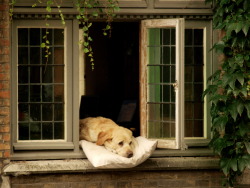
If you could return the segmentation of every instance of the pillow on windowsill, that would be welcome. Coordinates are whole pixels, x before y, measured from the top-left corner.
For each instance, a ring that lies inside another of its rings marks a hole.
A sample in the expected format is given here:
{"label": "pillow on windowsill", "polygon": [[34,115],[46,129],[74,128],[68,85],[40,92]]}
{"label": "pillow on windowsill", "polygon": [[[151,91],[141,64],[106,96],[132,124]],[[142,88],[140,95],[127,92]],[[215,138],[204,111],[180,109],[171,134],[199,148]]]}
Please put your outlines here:
{"label": "pillow on windowsill", "polygon": [[80,141],[80,144],[84,152],[88,159],[94,167],[99,168],[131,168],[136,166],[142,163],[149,158],[155,149],[157,144],[157,141],[152,141],[140,136],[135,138],[137,140],[138,144],[135,148],[134,152],[134,156],[130,158],[126,158],[118,155],[109,151],[103,146],[99,146],[94,143],[83,140]]}

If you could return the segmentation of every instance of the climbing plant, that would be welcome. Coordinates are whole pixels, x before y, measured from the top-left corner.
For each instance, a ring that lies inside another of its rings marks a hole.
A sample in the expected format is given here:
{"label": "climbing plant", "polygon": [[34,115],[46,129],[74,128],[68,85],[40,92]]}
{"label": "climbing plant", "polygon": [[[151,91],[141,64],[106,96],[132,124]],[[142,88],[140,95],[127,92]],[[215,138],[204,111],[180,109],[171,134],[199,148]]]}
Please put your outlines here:
{"label": "climbing plant", "polygon": [[[213,149],[220,157],[220,167],[226,177],[225,186],[234,187],[237,183],[237,177],[241,175],[246,168],[250,168],[250,84],[250,4],[250,0],[213,0],[214,5],[213,27],[222,31],[225,35],[212,48],[219,54],[223,54],[223,60],[219,68],[208,80],[209,84],[203,94],[203,95],[208,97],[211,104],[210,112],[212,119],[212,138],[210,145]],[[206,0],[210,4],[212,0]]]}
{"label": "climbing plant", "polygon": [[[90,59],[92,69],[94,69],[94,55],[93,50],[91,46],[91,43],[93,40],[92,36],[90,36],[89,30],[93,23],[93,18],[97,18],[101,15],[105,15],[106,25],[103,29],[103,35],[111,34],[111,23],[116,15],[114,11],[119,11],[118,0],[106,0],[102,1],[98,0],[77,0],[73,1],[78,13],[76,16],[81,26],[84,40],[79,42],[83,47],[83,51],[87,54]],[[45,21],[51,19],[51,15],[52,9],[57,9],[63,25],[65,25],[65,21],[63,11],[61,8],[62,0],[35,0],[32,6],[33,8],[38,6],[40,4],[44,4],[47,13],[45,17]],[[49,32],[47,28],[45,34],[43,37],[43,41],[40,46],[45,49],[45,56],[48,62],[48,58],[51,53],[50,50],[50,42],[47,37]],[[12,20],[14,5],[16,4],[16,0],[10,0],[10,9],[9,13],[10,17],[10,20]],[[49,26],[48,22],[45,26]]]}

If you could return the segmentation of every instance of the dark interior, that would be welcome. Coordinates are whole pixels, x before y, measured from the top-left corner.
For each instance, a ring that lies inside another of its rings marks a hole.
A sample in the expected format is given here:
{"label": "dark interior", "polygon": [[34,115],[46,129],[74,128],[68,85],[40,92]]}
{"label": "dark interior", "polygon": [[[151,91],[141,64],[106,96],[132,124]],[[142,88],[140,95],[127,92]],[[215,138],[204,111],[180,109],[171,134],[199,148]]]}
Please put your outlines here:
{"label": "dark interior", "polygon": [[[139,101],[139,22],[113,22],[112,25],[111,36],[109,37],[103,35],[102,30],[106,25],[102,22],[95,22],[90,29],[90,34],[93,39],[92,47],[94,52],[94,70],[92,70],[91,64],[89,61],[88,57],[86,58],[85,71],[85,84],[86,91],[84,96],[82,96],[80,111],[80,118],[92,116],[102,116],[110,118],[116,122],[122,113],[124,115],[132,115],[131,118],[126,118],[122,121],[123,118],[119,118],[119,124],[128,128],[135,128],[134,134],[139,134],[139,107],[138,109]],[[136,104],[136,108],[134,111],[134,105],[127,108],[121,108],[130,103]]]}

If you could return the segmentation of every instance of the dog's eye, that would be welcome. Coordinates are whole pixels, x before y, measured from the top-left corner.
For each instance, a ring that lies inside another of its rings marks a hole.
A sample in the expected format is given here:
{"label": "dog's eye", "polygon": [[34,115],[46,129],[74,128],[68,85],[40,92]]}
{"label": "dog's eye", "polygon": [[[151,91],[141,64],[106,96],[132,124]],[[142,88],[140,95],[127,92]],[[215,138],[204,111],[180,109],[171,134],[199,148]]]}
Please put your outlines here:
{"label": "dog's eye", "polygon": [[120,143],[119,141],[119,146],[123,146],[123,141],[121,141]]}
{"label": "dog's eye", "polygon": [[129,144],[130,146],[132,144],[132,140]]}

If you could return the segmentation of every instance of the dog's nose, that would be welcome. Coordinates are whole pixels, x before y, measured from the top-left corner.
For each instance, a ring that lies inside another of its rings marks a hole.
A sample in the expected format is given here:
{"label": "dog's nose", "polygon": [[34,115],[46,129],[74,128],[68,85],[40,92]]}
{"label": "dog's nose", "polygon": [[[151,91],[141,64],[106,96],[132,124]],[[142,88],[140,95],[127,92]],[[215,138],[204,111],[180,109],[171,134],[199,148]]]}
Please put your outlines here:
{"label": "dog's nose", "polygon": [[133,152],[129,153],[127,157],[129,158],[133,157],[133,153],[131,153]]}

